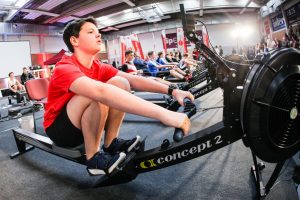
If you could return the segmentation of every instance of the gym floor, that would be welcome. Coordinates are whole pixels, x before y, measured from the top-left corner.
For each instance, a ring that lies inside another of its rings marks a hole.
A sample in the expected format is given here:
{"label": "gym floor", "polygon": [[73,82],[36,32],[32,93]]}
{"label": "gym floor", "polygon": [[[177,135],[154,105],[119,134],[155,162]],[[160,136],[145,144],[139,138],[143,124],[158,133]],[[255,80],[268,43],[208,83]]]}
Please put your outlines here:
{"label": "gym floor", "polygon": [[[58,199],[131,199],[172,199],[176,200],[189,199],[214,200],[237,200],[241,199],[246,200],[256,199],[256,193],[250,169],[253,163],[250,149],[245,147],[241,139],[237,142],[211,153],[177,165],[147,173],[141,174],[131,182],[119,185],[100,188],[91,188],[99,177],[90,177],[84,166],[58,157],[37,149],[11,160],[8,155],[16,151],[16,147],[12,133],[11,128],[19,126],[28,126],[28,115],[21,120],[11,120],[0,123],[0,199]],[[155,121],[134,116],[127,117],[141,122],[127,122],[123,124],[120,135],[125,138],[129,138],[138,134],[143,137],[148,136],[146,142],[146,150],[160,145],[164,138],[172,139],[173,129],[166,127]],[[286,162],[280,175],[266,199],[279,200],[298,200],[296,188],[292,178],[295,165],[294,159],[286,160]],[[222,108],[198,112],[192,119],[192,133],[216,123],[222,119]],[[202,97],[196,103],[198,108],[207,108],[217,106],[222,106],[222,91],[217,89]],[[265,163],[266,167],[263,171],[263,178],[266,183],[274,168],[275,164]],[[43,132],[42,121],[38,120],[38,132]],[[39,115],[44,114],[40,111]]]}

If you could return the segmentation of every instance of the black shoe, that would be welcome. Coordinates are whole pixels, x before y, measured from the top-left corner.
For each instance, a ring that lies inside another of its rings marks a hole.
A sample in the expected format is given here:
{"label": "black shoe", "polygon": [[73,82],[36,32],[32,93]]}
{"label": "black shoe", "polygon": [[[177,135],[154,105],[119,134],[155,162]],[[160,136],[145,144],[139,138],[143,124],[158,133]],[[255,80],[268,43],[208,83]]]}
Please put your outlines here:
{"label": "black shoe", "polygon": [[141,138],[141,137],[137,135],[137,136],[130,140],[126,140],[119,138],[115,138],[112,142],[108,148],[103,147],[104,152],[109,152],[107,153],[113,154],[121,152],[127,152],[125,153],[132,151],[134,147],[138,146],[140,144]]}
{"label": "black shoe", "polygon": [[118,154],[113,155],[103,152],[97,152],[91,159],[87,160],[86,165],[87,165],[87,169],[90,175],[94,175],[109,174],[114,171],[114,170],[119,164],[125,160],[126,154],[122,152]]}

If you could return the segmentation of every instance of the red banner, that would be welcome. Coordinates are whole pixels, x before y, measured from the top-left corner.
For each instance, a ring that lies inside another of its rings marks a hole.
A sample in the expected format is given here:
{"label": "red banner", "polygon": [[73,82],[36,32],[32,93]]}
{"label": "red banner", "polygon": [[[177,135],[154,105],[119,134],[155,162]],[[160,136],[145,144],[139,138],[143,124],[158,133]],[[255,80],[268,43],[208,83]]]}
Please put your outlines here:
{"label": "red banner", "polygon": [[182,28],[177,28],[177,42],[178,50],[182,53],[187,53],[187,48],[186,41],[183,30]]}
{"label": "red banner", "polygon": [[126,46],[126,42],[124,36],[120,36],[120,41],[121,55],[121,64],[122,66],[125,62],[125,56]]}
{"label": "red banner", "polygon": [[264,25],[265,31],[266,34],[270,34],[270,25],[269,20],[267,17],[264,21]]}
{"label": "red banner", "polygon": [[162,30],[161,36],[163,45],[163,49],[166,55],[167,51],[166,37],[166,35],[165,30]]}
{"label": "red banner", "polygon": [[210,47],[209,43],[209,39],[205,26],[202,26],[202,30],[203,42],[207,47]]}
{"label": "red banner", "polygon": [[134,34],[130,35],[130,36],[133,47],[133,49],[134,51],[139,53],[141,58],[144,59],[144,55],[142,50],[140,42],[137,35],[135,34]]}

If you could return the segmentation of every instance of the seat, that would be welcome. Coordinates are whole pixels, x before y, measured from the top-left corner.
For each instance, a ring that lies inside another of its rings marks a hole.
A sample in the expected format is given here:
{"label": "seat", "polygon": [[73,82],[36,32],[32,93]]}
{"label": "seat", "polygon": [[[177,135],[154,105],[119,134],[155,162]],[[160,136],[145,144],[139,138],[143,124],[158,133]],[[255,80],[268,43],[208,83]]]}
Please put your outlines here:
{"label": "seat", "polygon": [[49,79],[47,78],[42,78],[40,79],[33,79],[26,81],[25,86],[28,96],[29,100],[31,100],[33,104],[33,113],[34,129],[35,134],[36,132],[36,125],[35,110],[37,107],[38,106],[42,105],[43,107],[47,100],[48,91],[49,83]]}

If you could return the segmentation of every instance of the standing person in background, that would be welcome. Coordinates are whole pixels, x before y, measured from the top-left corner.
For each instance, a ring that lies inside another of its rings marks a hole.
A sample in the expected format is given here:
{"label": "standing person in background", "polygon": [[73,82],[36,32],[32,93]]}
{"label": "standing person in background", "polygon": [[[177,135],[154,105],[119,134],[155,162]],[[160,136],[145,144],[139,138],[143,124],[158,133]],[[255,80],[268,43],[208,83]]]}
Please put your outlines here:
{"label": "standing person in background", "polygon": [[115,59],[112,63],[112,66],[115,68],[117,68]]}
{"label": "standing person in background", "polygon": [[220,55],[220,51],[217,45],[216,45],[214,49],[215,49],[215,52],[219,55]]}
{"label": "standing person in background", "polygon": [[222,58],[223,56],[223,50],[220,44],[219,46],[219,50],[220,52],[219,54]]}
{"label": "standing person in background", "polygon": [[25,84],[25,83],[27,80],[34,79],[34,76],[29,72],[27,67],[23,67],[23,72],[21,76],[21,81],[24,86]]}
{"label": "standing person in background", "polygon": [[8,87],[10,90],[12,95],[14,95],[18,92],[16,91],[20,91],[25,90],[24,84],[23,86],[14,76],[14,74],[15,73],[11,72],[8,74],[9,78],[8,83]]}
{"label": "standing person in background", "polygon": [[234,47],[232,50],[232,55],[235,55],[237,53]]}
{"label": "standing person in background", "polygon": [[289,39],[287,34],[285,34],[282,39],[281,43],[281,47],[290,47]]}

